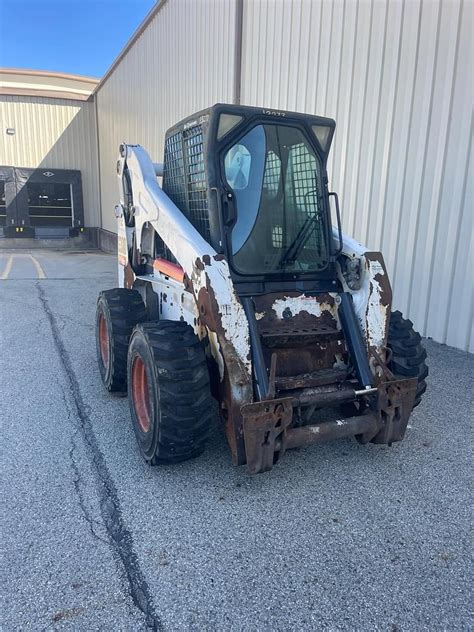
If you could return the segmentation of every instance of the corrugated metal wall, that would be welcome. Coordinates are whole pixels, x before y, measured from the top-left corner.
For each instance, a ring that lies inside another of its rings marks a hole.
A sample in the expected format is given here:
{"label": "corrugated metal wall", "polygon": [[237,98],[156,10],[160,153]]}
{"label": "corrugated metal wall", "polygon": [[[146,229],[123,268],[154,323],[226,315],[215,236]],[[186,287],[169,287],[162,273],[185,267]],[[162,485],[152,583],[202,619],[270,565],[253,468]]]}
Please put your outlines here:
{"label": "corrugated metal wall", "polygon": [[97,226],[100,222],[98,186],[98,156],[94,105],[92,102],[21,96],[4,96],[0,96],[0,119],[4,128],[10,127],[16,130],[15,135],[10,136],[3,133],[0,136],[0,164],[21,167],[34,168],[38,167],[51,168],[79,169],[82,173],[85,221],[86,226]]}
{"label": "corrugated metal wall", "polygon": [[139,143],[145,147],[155,161],[162,162],[164,137],[167,129],[184,117],[219,101],[228,102],[232,100],[233,80],[235,0],[170,0],[160,10],[111,75],[99,89],[97,94],[102,206],[102,228],[116,232],[116,222],[113,210],[117,200],[117,187],[115,167],[120,142]]}
{"label": "corrugated metal wall", "polygon": [[[341,196],[344,229],[365,244],[384,253],[394,287],[395,306],[411,317],[423,334],[457,347],[474,351],[473,314],[472,148],[472,1],[365,0],[244,0],[241,89],[241,101],[245,104],[304,111],[334,117],[338,125],[329,167],[331,185]],[[120,141],[143,143],[156,161],[162,159],[165,130],[186,115],[219,101],[232,101],[234,79],[235,0],[168,0],[97,93],[99,129],[103,227],[115,232],[114,206],[116,202],[115,161]]]}
{"label": "corrugated metal wall", "polygon": [[244,11],[242,78],[242,103],[309,112],[336,118],[337,130],[329,166],[330,182],[341,198],[344,230],[373,249],[383,251],[394,288],[395,306],[410,316],[424,334],[457,347],[474,351],[473,326],[473,213],[471,140],[473,37],[473,2],[466,1],[304,0],[245,0]]}

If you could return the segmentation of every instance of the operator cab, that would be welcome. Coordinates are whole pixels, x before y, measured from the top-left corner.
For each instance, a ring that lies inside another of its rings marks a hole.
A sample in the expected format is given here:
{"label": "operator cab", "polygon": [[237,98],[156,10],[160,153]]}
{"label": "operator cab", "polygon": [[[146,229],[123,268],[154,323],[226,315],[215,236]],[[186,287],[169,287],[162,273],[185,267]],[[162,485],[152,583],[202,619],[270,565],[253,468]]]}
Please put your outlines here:
{"label": "operator cab", "polygon": [[167,132],[165,148],[163,189],[217,252],[226,256],[237,291],[265,293],[276,283],[279,289],[291,288],[320,290],[334,282],[336,247],[333,242],[327,183],[326,163],[336,123],[331,119],[302,114],[239,106],[218,104],[187,119]]}

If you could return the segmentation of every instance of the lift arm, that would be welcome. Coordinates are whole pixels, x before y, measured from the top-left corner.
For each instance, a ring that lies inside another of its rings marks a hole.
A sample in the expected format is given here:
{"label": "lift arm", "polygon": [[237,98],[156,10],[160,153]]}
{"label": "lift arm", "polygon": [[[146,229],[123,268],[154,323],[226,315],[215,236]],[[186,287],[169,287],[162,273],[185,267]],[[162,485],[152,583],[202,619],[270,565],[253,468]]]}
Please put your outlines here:
{"label": "lift arm", "polygon": [[125,208],[126,202],[123,180],[124,172],[128,172],[132,193],[133,205],[132,212],[135,220],[134,237],[137,248],[141,249],[143,233],[151,226],[161,237],[184,271],[187,284],[186,289],[193,292],[203,324],[218,335],[222,353],[227,362],[237,363],[245,376],[247,382],[251,383],[251,367],[249,334],[247,321],[243,307],[234,290],[227,262],[222,259],[164,192],[157,182],[157,173],[162,173],[162,167],[153,163],[146,151],[139,145],[121,144],[117,167],[117,174],[119,178],[120,202],[122,215]]}

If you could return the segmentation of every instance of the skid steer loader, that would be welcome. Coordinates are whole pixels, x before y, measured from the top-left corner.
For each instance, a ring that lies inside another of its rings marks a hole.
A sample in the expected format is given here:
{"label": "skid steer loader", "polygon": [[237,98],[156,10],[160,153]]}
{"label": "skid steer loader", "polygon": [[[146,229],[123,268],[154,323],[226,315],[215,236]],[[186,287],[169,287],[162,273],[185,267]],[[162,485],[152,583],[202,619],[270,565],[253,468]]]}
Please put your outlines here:
{"label": "skid steer loader", "polygon": [[337,193],[329,192],[326,164],[336,123],[331,119],[291,112],[218,104],[179,123],[165,134],[164,163],[155,165],[141,145],[121,144],[117,168],[121,202],[114,208],[118,222],[119,288],[103,291],[99,296],[96,321],[98,362],[102,379],[108,391],[128,392],[132,420],[141,454],[151,464],[179,462],[202,453],[217,403],[235,465],[246,464],[250,473],[267,472],[288,449],[343,437],[388,445],[403,439],[410,414],[426,390],[426,353],[410,321],[391,311],[391,288],[381,252],[372,252],[342,233]]}

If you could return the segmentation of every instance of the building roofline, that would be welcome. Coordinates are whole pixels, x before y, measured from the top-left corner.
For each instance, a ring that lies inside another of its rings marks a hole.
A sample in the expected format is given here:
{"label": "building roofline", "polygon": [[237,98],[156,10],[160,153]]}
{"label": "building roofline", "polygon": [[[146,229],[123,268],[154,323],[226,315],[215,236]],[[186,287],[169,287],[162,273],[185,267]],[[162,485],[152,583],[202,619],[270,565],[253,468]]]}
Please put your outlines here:
{"label": "building roofline", "polygon": [[169,0],[158,0],[154,6],[150,10],[123,48],[104,75],[100,80],[94,89],[93,93],[94,95],[99,91],[102,86],[108,79],[131,48],[143,33],[147,27],[157,14],[166,4]]}
{"label": "building roofline", "polygon": [[0,95],[11,96],[24,96],[42,98],[51,98],[83,101],[94,100],[92,95],[99,79],[73,74],[42,70],[6,68],[0,68]]}
{"label": "building roofline", "polygon": [[5,89],[0,86],[0,96],[17,97],[28,97],[45,99],[81,101],[82,102],[93,101],[93,97],[92,93],[88,95],[64,90],[37,90],[29,88],[24,89],[24,88]]}
{"label": "building roofline", "polygon": [[70,80],[87,83],[94,83],[98,84],[101,80],[99,78],[60,72],[20,68],[12,68],[0,67],[0,74],[12,74],[30,76],[47,77]]}

